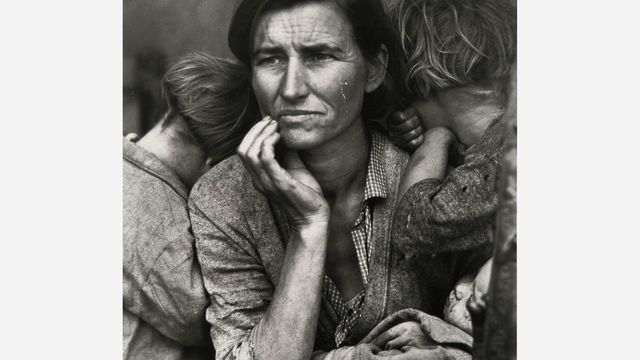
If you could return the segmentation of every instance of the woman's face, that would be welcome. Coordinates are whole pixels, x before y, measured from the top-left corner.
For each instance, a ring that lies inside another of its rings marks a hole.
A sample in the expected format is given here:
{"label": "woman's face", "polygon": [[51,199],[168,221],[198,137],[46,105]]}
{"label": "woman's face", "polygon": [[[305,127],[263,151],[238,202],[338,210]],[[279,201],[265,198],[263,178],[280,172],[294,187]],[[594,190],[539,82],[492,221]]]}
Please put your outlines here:
{"label": "woman's face", "polygon": [[286,9],[267,12],[258,20],[255,30],[252,59],[252,86],[262,112],[277,120],[282,139],[287,146],[297,149],[311,149],[335,139],[341,134],[361,126],[360,115],[365,91],[373,91],[381,84],[371,79],[376,67],[364,58],[354,39],[351,27],[347,19],[335,5],[328,3],[308,3]]}

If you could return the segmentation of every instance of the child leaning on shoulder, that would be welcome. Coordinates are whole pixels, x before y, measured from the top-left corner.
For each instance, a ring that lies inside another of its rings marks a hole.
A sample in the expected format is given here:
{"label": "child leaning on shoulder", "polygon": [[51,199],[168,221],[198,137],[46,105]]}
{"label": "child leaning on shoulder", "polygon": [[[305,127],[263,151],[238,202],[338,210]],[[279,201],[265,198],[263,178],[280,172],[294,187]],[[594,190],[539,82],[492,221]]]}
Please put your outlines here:
{"label": "child leaning on shoulder", "polygon": [[394,246],[407,257],[425,259],[443,253],[479,252],[485,257],[469,264],[468,273],[461,275],[445,306],[444,319],[471,333],[471,323],[466,304],[471,296],[482,296],[488,287],[493,230],[498,202],[496,188],[505,122],[504,116],[508,95],[508,77],[515,58],[516,26],[515,7],[510,0],[490,0],[481,2],[470,0],[399,0],[391,11],[406,58],[406,75],[399,86],[400,95],[408,106],[388,118],[387,127],[392,140],[399,146],[413,152],[400,185],[397,206],[392,227]]}

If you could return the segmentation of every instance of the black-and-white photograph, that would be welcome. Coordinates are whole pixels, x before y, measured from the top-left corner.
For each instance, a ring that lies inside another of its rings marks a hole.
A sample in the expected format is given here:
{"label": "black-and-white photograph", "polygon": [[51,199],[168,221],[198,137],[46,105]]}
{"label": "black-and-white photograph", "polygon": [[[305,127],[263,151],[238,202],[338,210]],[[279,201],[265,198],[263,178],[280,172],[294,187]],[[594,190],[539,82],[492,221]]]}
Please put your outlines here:
{"label": "black-and-white photograph", "polygon": [[0,143],[0,217],[2,305],[0,359],[253,360],[460,360],[637,359],[638,287],[637,212],[640,196],[636,122],[640,21],[628,2],[477,0],[201,0],[45,1],[1,2],[3,139]]}
{"label": "black-and-white photograph", "polygon": [[173,1],[127,0],[123,1],[122,118],[122,357],[128,360],[234,359],[394,360],[443,359],[488,360],[517,359],[516,103],[517,13],[515,0],[204,0]]}

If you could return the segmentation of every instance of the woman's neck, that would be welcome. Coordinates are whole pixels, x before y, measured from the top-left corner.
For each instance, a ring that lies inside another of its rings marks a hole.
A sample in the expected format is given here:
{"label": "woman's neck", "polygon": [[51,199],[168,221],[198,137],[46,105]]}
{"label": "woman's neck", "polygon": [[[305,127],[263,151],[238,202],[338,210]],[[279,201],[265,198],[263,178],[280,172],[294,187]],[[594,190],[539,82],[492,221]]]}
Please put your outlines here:
{"label": "woman's neck", "polygon": [[362,120],[357,120],[353,125],[331,141],[311,150],[300,151],[300,156],[306,167],[311,172],[322,188],[325,197],[331,203],[337,198],[343,197],[345,193],[353,191],[361,192],[364,188],[370,147],[370,141]]}

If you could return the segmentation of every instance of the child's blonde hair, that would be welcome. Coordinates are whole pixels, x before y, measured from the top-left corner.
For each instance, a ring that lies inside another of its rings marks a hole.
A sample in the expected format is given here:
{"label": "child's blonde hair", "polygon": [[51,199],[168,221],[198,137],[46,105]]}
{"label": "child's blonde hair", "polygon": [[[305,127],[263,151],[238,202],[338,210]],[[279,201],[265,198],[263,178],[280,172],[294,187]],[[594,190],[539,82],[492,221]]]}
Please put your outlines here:
{"label": "child's blonde hair", "polygon": [[426,98],[431,90],[501,79],[508,75],[515,57],[516,47],[516,9],[512,0],[399,0],[391,10],[392,18],[405,55],[405,67],[403,84],[405,96],[417,98]]}

